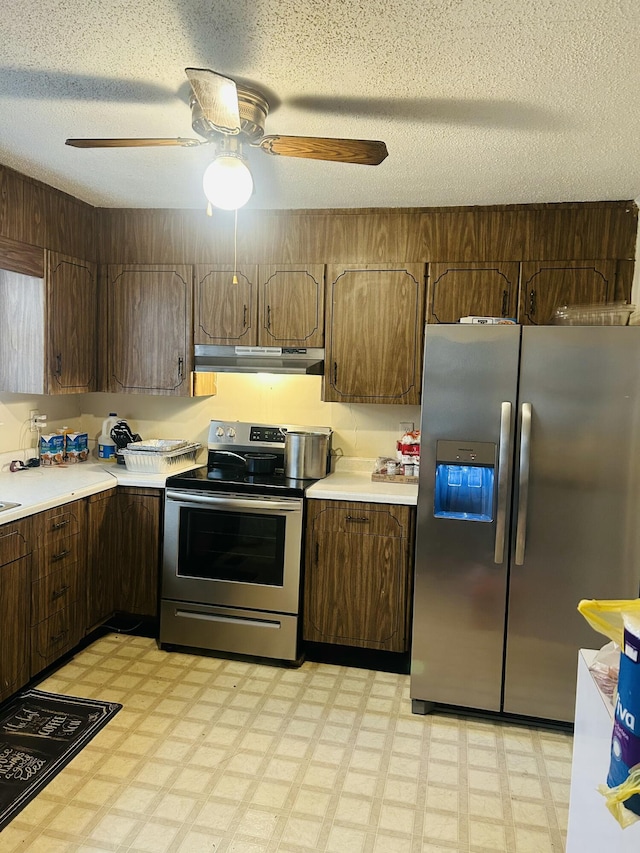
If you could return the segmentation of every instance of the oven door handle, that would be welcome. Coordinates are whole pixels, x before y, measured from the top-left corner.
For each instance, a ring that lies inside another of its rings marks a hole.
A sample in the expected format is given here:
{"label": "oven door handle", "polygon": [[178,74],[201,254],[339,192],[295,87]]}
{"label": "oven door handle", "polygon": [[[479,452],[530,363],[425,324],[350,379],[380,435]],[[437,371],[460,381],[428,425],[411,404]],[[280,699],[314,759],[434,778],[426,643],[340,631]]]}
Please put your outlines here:
{"label": "oven door handle", "polygon": [[232,509],[265,509],[294,512],[300,511],[302,501],[298,499],[286,500],[273,500],[260,497],[254,499],[248,498],[227,497],[189,492],[180,492],[167,489],[166,494],[167,499],[190,504],[197,504]]}

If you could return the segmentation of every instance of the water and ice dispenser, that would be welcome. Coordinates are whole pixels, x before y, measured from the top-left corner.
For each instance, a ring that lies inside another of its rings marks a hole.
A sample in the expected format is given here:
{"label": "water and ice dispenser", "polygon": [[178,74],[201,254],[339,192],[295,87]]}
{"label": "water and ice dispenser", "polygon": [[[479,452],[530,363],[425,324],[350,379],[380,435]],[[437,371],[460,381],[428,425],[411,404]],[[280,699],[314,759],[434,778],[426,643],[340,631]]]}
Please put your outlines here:
{"label": "water and ice dispenser", "polygon": [[434,515],[439,518],[447,518],[471,521],[492,522],[494,515],[494,488],[496,469],[496,444],[487,442],[461,442],[449,440],[437,440],[436,453]]}

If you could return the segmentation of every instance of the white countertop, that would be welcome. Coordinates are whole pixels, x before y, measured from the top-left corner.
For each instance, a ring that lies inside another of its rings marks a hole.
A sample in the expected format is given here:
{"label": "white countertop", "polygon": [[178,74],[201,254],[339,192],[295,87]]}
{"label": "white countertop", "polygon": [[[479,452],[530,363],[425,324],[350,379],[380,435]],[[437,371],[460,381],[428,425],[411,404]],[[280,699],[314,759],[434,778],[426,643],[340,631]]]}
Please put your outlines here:
{"label": "white countertop", "polygon": [[[11,473],[4,464],[0,473],[0,501],[15,502],[21,506],[0,512],[0,525],[118,486],[164,488],[168,474],[150,474],[131,472],[122,465],[89,461],[82,463],[38,467]],[[417,505],[418,485],[373,482],[370,475],[376,460],[353,458],[338,460],[335,472],[311,485],[305,493],[308,498],[408,505]],[[200,467],[196,463],[188,468]]]}
{"label": "white countertop", "polygon": [[366,502],[399,504],[416,506],[419,486],[411,484],[371,481],[371,474],[374,469],[375,459],[365,459],[345,458],[336,460],[336,470],[325,478],[318,481],[306,490],[306,497],[310,499],[327,499]]}
{"label": "white countertop", "polygon": [[87,462],[55,466],[42,466],[14,472],[0,472],[0,501],[20,503],[20,506],[0,512],[0,524],[4,524],[56,506],[98,493],[118,485],[125,486],[164,488],[168,474],[148,474],[132,472],[117,463]]}

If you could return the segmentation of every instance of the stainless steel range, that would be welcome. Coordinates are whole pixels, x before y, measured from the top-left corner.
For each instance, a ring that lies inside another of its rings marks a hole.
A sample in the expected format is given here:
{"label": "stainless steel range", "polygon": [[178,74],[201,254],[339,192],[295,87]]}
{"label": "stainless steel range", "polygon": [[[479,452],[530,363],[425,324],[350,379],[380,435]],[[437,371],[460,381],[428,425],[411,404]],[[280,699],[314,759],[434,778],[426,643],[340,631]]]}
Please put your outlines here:
{"label": "stainless steel range", "polygon": [[331,428],[211,421],[208,440],[208,465],[169,477],[166,484],[161,612],[159,641],[161,646],[182,646],[290,661],[299,660],[299,613],[305,489],[316,480],[291,479],[284,474],[285,437],[288,430],[323,432],[328,436],[327,472],[329,468]]}

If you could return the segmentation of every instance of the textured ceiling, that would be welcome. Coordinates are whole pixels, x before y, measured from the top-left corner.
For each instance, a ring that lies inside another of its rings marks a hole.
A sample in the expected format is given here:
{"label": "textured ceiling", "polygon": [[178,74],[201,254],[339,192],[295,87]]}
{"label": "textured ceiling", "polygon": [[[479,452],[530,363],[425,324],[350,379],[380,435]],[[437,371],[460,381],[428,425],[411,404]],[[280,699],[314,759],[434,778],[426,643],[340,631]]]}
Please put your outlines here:
{"label": "textured ceiling", "polygon": [[632,199],[640,197],[640,5],[637,0],[320,0],[219,0],[25,0],[4,3],[0,29],[0,162],[99,206],[202,208],[201,176],[211,156],[211,147],[80,150],[63,145],[66,137],[192,136],[185,66],[206,67],[259,86],[272,105],[265,133],[382,139],[390,156],[377,168],[270,156],[256,149],[249,152],[257,190],[248,206],[256,208],[403,207]]}

